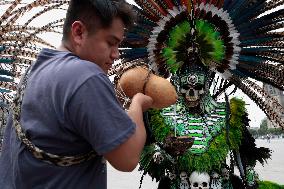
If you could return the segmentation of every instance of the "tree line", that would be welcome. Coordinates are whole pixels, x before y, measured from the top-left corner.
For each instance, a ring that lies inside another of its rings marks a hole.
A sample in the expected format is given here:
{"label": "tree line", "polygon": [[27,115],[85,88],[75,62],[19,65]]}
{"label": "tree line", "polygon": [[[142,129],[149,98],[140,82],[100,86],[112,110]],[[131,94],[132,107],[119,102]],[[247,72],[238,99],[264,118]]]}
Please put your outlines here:
{"label": "tree line", "polygon": [[257,137],[265,136],[270,135],[284,135],[284,130],[281,128],[268,128],[268,119],[266,118],[264,118],[261,122],[259,129],[253,129],[249,128],[250,133],[256,138]]}

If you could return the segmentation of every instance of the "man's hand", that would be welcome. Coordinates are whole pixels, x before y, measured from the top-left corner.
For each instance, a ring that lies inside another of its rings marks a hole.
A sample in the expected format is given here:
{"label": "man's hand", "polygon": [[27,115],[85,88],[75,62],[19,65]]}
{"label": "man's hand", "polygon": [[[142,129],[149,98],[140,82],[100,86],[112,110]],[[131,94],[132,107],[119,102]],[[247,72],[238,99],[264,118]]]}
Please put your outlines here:
{"label": "man's hand", "polygon": [[141,93],[137,93],[137,94],[133,96],[132,101],[132,103],[130,104],[136,103],[141,106],[143,112],[147,111],[148,109],[152,107],[153,101],[154,100],[150,97]]}
{"label": "man's hand", "polygon": [[145,144],[146,138],[146,132],[143,120],[143,111],[147,111],[151,107],[153,102],[152,98],[141,93],[137,93],[133,98],[128,111],[129,116],[136,125],[136,131],[128,140],[112,151],[104,155],[111,165],[118,170],[128,172],[134,170],[140,160],[140,156]]}

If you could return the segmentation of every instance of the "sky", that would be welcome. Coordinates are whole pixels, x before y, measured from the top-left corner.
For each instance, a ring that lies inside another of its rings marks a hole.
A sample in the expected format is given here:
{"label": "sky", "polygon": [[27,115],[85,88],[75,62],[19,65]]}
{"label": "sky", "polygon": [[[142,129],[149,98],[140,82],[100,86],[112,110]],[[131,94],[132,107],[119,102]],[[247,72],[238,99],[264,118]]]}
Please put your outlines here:
{"label": "sky", "polygon": [[[266,116],[258,106],[246,95],[239,90],[237,90],[237,92],[232,96],[230,97],[236,96],[234,97],[242,98],[246,103],[246,107],[251,121],[250,123],[251,127],[259,127],[259,126],[261,122]],[[43,25],[48,22],[52,17],[53,19],[62,17],[66,14],[65,13],[64,11],[54,11],[54,12],[48,15],[47,14],[40,17],[40,21],[36,21],[39,23],[30,23],[33,25]],[[55,46],[59,46],[61,38],[61,34],[44,34],[41,36]],[[125,0],[132,4],[135,2],[132,0]],[[23,16],[21,19],[23,20],[21,21],[27,20],[27,18]],[[31,2],[31,0],[23,0],[23,2]],[[4,11],[2,10],[4,9],[0,10],[0,14]],[[225,99],[221,99],[222,101]],[[27,17],[29,16],[28,14]]]}

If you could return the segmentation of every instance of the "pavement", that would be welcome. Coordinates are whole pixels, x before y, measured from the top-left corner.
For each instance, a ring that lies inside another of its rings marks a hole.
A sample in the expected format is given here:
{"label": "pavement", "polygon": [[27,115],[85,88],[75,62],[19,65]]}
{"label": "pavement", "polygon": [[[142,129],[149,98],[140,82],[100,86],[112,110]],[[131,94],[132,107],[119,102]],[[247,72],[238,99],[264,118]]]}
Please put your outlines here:
{"label": "pavement", "polygon": [[265,180],[275,182],[284,185],[284,139],[271,139],[269,143],[266,139],[256,139],[256,143],[258,147],[264,147],[268,148],[272,151],[272,155],[271,160],[270,158],[264,166],[263,166],[259,163],[258,162],[255,168],[255,169],[258,173],[261,180]]}

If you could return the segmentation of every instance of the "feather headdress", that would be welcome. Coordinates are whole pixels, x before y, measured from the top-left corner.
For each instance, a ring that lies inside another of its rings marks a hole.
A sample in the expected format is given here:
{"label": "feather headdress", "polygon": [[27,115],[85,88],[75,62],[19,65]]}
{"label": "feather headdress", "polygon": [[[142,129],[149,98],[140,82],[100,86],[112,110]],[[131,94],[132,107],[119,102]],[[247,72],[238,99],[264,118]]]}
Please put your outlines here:
{"label": "feather headdress", "polygon": [[46,0],[24,1],[18,0],[13,1],[5,0],[0,2],[0,81],[0,105],[1,125],[5,124],[5,117],[9,109],[9,105],[13,98],[13,95],[16,90],[20,78],[22,74],[30,64],[34,61],[42,47],[56,48],[50,44],[42,34],[53,33],[61,35],[61,33],[64,18],[53,18],[47,17],[50,19],[45,24],[46,17],[44,17],[47,13],[58,10],[58,11],[65,12],[66,6],[69,2],[66,0],[54,0],[50,1]]}
{"label": "feather headdress", "polygon": [[216,92],[213,96],[216,97],[226,90],[229,86],[233,85],[240,89],[252,99],[266,114],[273,123],[284,128],[284,120],[280,118],[284,112],[283,107],[257,84],[257,81],[269,84],[281,90],[284,90],[284,35],[283,31],[284,27],[284,8],[283,10],[284,1],[280,0],[264,1],[249,0],[245,1],[241,0],[234,1],[230,0],[217,1],[207,0],[177,0],[168,0],[166,1],[154,0],[145,1],[141,0],[136,0],[137,5],[138,19],[136,26],[128,32],[122,45],[123,49],[121,50],[122,64],[141,59],[148,63],[154,72],[166,78],[173,74],[184,64],[190,64],[190,57],[192,52],[196,51],[200,60],[200,63],[213,73],[217,73],[222,76],[222,81]]}

